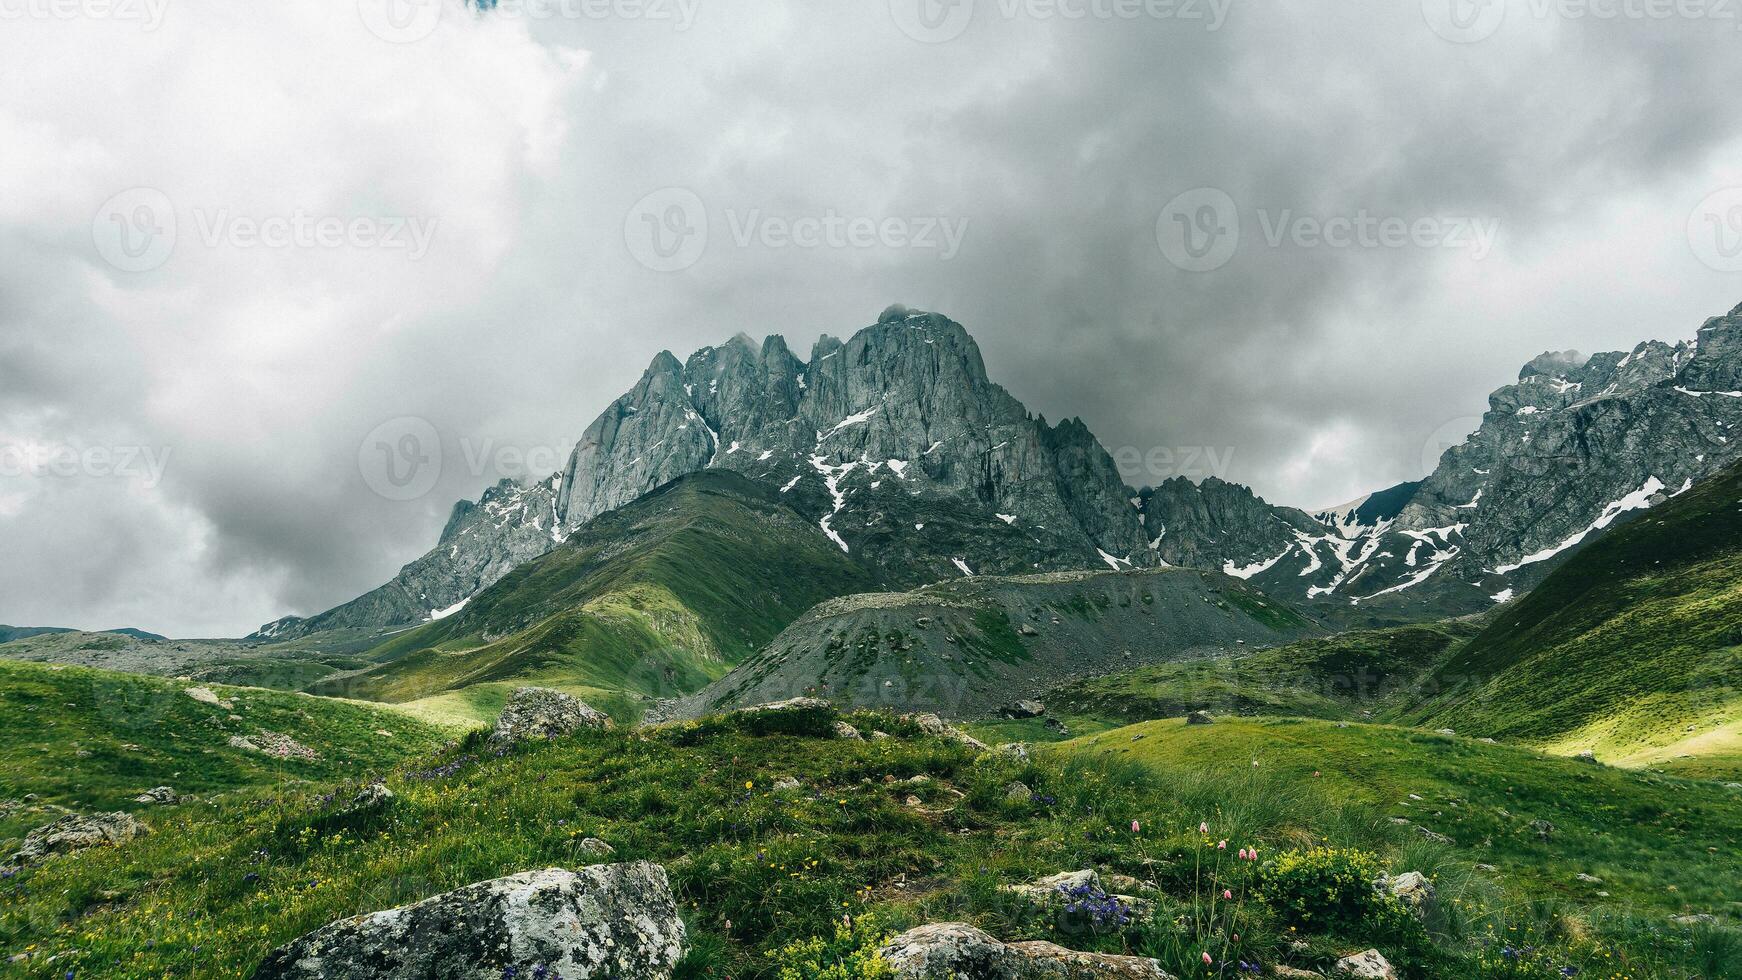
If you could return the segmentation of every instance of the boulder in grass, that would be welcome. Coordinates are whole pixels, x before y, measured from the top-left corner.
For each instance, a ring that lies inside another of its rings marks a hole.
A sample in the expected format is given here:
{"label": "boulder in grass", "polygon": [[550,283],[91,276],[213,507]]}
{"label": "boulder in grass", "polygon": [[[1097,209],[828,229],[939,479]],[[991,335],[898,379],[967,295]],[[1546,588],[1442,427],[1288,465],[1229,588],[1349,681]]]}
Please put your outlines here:
{"label": "boulder in grass", "polygon": [[58,854],[66,854],[102,845],[119,845],[149,832],[147,827],[125,811],[86,815],[70,814],[29,832],[19,850],[8,859],[13,864],[23,866],[37,864]]}
{"label": "boulder in grass", "polygon": [[609,717],[569,694],[547,688],[523,687],[513,692],[505,704],[491,737],[491,742],[498,747],[505,747],[524,740],[558,738],[584,729],[603,730],[613,728],[613,722]]}
{"label": "boulder in grass", "polygon": [[180,797],[173,788],[166,786],[159,786],[146,791],[134,797],[133,801],[143,804],[168,805],[175,805],[180,801]]}
{"label": "boulder in grass", "polygon": [[467,886],[408,906],[332,922],[270,953],[253,974],[254,980],[497,980],[503,977],[559,976],[597,980],[667,980],[684,954],[687,937],[664,869],[648,862],[592,866],[575,872],[554,868],[520,873]]}
{"label": "boulder in grass", "polygon": [[1397,980],[1397,974],[1394,969],[1378,950],[1370,949],[1362,952],[1343,957],[1337,961],[1333,971],[1335,975],[1355,978],[1355,980]]}
{"label": "boulder in grass", "polygon": [[1209,725],[1214,724],[1214,718],[1206,711],[1202,710],[1198,710],[1189,713],[1186,717],[1186,725]]}
{"label": "boulder in grass", "polygon": [[1425,921],[1433,916],[1437,908],[1437,895],[1434,885],[1420,872],[1411,871],[1395,876],[1381,876],[1375,883],[1376,889],[1397,899],[1418,918]]}
{"label": "boulder in grass", "polygon": [[1003,943],[981,930],[964,923],[939,923],[919,927],[897,936],[880,950],[881,957],[889,963],[899,980],[928,980],[935,977],[966,978],[970,980],[1174,980],[1154,959],[1072,951],[1048,942]]}
{"label": "boulder in grass", "polygon": [[1021,699],[1001,709],[999,713],[1003,717],[1010,719],[1024,719],[1040,717],[1046,714],[1047,709],[1043,703],[1029,699]]}
{"label": "boulder in grass", "polygon": [[947,723],[934,713],[922,713],[903,717],[916,725],[925,734],[956,741],[978,751],[987,751],[988,747],[984,743]]}

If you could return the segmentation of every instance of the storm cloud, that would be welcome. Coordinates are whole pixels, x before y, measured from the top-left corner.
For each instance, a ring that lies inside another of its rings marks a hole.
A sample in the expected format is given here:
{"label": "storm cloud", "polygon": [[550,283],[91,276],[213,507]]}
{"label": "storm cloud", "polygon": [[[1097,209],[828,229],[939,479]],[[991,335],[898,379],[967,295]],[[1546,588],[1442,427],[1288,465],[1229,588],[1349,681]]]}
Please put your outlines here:
{"label": "storm cloud", "polygon": [[[480,13],[434,0],[347,0],[241,5],[185,0],[0,3],[0,621],[24,625],[135,626],[178,635],[235,635],[285,613],[313,613],[373,587],[432,544],[453,503],[501,477],[550,472],[591,419],[659,352],[780,333],[801,353],[822,333],[850,334],[893,301],[949,314],[976,335],[993,377],[1047,417],[1082,416],[1140,486],[1180,473],[1242,481],[1276,503],[1321,507],[1424,473],[1441,447],[1474,427],[1488,393],[1543,350],[1629,348],[1643,338],[1680,339],[1742,298],[1742,137],[1736,20],[1727,6],[1525,0],[1315,3],[1197,0],[830,0],[796,5],[709,0],[525,0]],[[426,420],[441,440],[440,475],[414,495],[383,488],[368,456],[402,418]]]}

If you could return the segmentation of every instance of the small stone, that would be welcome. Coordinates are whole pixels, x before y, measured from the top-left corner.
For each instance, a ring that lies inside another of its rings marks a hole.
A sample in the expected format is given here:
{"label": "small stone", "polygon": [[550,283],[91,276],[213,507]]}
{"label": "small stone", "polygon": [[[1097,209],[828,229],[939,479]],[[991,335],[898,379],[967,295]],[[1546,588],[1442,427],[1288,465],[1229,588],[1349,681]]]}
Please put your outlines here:
{"label": "small stone", "polygon": [[1008,757],[1017,762],[1026,764],[1031,761],[1031,753],[1027,743],[1014,742],[999,745],[996,751],[1001,755]]}
{"label": "small stone", "polygon": [[189,697],[201,703],[222,708],[227,711],[234,709],[233,701],[222,699],[209,688],[201,686],[184,689],[183,693]]}
{"label": "small stone", "polygon": [[833,726],[833,731],[836,738],[844,740],[862,740],[862,735],[855,727],[844,721],[837,720]]}
{"label": "small stone", "polygon": [[173,788],[166,786],[159,786],[146,791],[133,798],[134,802],[143,804],[166,805],[175,805],[181,799]]}
{"label": "small stone", "polygon": [[1043,716],[1047,710],[1044,704],[1035,700],[1022,699],[1001,709],[999,713],[1003,717],[1011,719],[1023,719]]}
{"label": "small stone", "polygon": [[601,861],[615,855],[615,848],[604,840],[594,837],[587,837],[577,845],[576,850],[580,856],[587,859]]}
{"label": "small stone", "polygon": [[1586,749],[1581,751],[1573,757],[1577,761],[1592,763],[1599,763],[1593,750]]}
{"label": "small stone", "polygon": [[1023,636],[1027,636],[1031,637],[1039,635],[1039,631],[1029,624],[1025,623],[1018,628],[1018,633]]}
{"label": "small stone", "polygon": [[1580,873],[1575,876],[1577,881],[1588,884],[1602,884],[1603,880],[1599,877],[1584,873]]}
{"label": "small stone", "polygon": [[1033,791],[1025,784],[1021,782],[1012,782],[1005,787],[1004,799],[1008,803],[1020,805],[1026,805],[1032,802],[1034,795]]}
{"label": "small stone", "polygon": [[1284,978],[1322,978],[1322,974],[1278,964],[1272,966],[1271,971],[1273,976]]}
{"label": "small stone", "polygon": [[1188,725],[1211,725],[1215,723],[1214,719],[1206,710],[1196,710],[1191,712],[1186,716],[1185,723]]}
{"label": "small stone", "polygon": [[802,783],[797,779],[793,777],[785,777],[778,780],[773,784],[773,788],[776,792],[795,791],[802,789]]}
{"label": "small stone", "polygon": [[1392,877],[1382,876],[1375,884],[1378,889],[1395,897],[1419,919],[1425,921],[1431,918],[1437,910],[1437,896],[1435,886],[1420,872],[1411,871]]}
{"label": "small stone", "polygon": [[1436,729],[1437,734],[1448,736],[1454,736],[1456,733],[1454,729],[1447,728]]}
{"label": "small stone", "polygon": [[1685,927],[1715,926],[1719,923],[1716,916],[1705,913],[1698,913],[1672,916],[1670,920],[1672,924]]}

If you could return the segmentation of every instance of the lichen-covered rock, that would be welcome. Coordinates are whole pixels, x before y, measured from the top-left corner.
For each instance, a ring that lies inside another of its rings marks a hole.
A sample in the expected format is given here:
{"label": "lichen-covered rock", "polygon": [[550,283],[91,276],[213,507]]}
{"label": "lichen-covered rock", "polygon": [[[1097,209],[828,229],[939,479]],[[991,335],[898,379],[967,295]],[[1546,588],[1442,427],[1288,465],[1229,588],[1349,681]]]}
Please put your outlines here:
{"label": "lichen-covered rock", "polygon": [[1395,897],[1416,916],[1424,920],[1431,918],[1437,909],[1437,898],[1435,886],[1420,872],[1409,871],[1394,877],[1382,875],[1375,883],[1375,887],[1381,892]]}
{"label": "lichen-covered rock", "polygon": [[299,743],[291,737],[275,732],[263,730],[251,736],[232,735],[227,741],[230,746],[241,750],[263,754],[276,758],[304,761],[318,761],[320,757],[318,752]]}
{"label": "lichen-covered rock", "polygon": [[1004,798],[1006,802],[1017,805],[1026,805],[1032,802],[1034,798],[1034,794],[1031,788],[1018,780],[1006,785]]}
{"label": "lichen-covered rock", "polygon": [[1046,706],[1037,700],[1021,699],[999,710],[1000,715],[1006,718],[1015,719],[1022,719],[1040,717],[1046,714]]}
{"label": "lichen-covered rock", "polygon": [[1031,761],[1031,753],[1028,743],[1005,743],[998,746],[996,751],[1001,755],[1005,756],[1019,763],[1027,763]]}
{"label": "lichen-covered rock", "polygon": [[663,867],[646,862],[588,867],[574,872],[561,869],[530,871],[471,885],[407,906],[330,923],[271,953],[252,975],[257,980],[498,980],[502,977],[546,975],[597,980],[665,980],[685,952],[685,932]]}
{"label": "lichen-covered rock", "polygon": [[499,747],[530,739],[547,739],[561,737],[583,729],[605,730],[613,727],[612,719],[571,695],[547,688],[523,687],[513,692],[504,706],[491,737],[491,742]]}
{"label": "lichen-covered rock", "polygon": [[1077,952],[1046,942],[1002,943],[983,931],[963,923],[939,923],[919,927],[897,936],[879,951],[901,980],[1092,980],[1173,980],[1153,959]]}
{"label": "lichen-covered rock", "polygon": [[87,815],[71,814],[29,832],[19,850],[8,859],[15,865],[33,865],[57,854],[64,854],[102,845],[118,845],[149,832],[147,827],[125,811]]}
{"label": "lichen-covered rock", "polygon": [[1029,961],[1021,976],[1039,978],[1059,978],[1063,980],[1174,980],[1160,966],[1156,960],[1142,957],[1072,951],[1045,941],[1010,943],[1008,948],[1020,954]]}
{"label": "lichen-covered rock", "polygon": [[1207,711],[1197,710],[1189,713],[1186,717],[1186,724],[1191,725],[1209,725],[1214,724],[1214,718]]}
{"label": "lichen-covered rock", "polygon": [[1067,934],[1081,934],[1114,928],[1151,916],[1155,906],[1150,900],[1125,894],[1107,892],[1107,885],[1094,869],[1055,873],[1029,883],[1005,886],[1005,890],[1025,899],[1037,907],[1049,910],[1057,930]]}
{"label": "lichen-covered rock", "polygon": [[180,797],[173,788],[166,786],[159,786],[146,791],[134,797],[134,801],[142,804],[173,805],[180,801]]}
{"label": "lichen-covered rock", "polygon": [[1397,975],[1394,969],[1378,950],[1370,949],[1362,952],[1343,957],[1336,962],[1334,969],[1335,975],[1352,977],[1358,980],[1397,980]]}
{"label": "lichen-covered rock", "polygon": [[863,736],[856,728],[847,722],[837,720],[833,726],[833,731],[836,738],[844,740],[862,740]]}
{"label": "lichen-covered rock", "polygon": [[926,712],[905,717],[927,734],[956,741],[980,751],[985,751],[989,748],[977,739],[943,721],[937,714]]}
{"label": "lichen-covered rock", "polygon": [[616,852],[614,847],[604,840],[594,837],[584,838],[577,846],[575,851],[583,857],[596,860],[612,857]]}

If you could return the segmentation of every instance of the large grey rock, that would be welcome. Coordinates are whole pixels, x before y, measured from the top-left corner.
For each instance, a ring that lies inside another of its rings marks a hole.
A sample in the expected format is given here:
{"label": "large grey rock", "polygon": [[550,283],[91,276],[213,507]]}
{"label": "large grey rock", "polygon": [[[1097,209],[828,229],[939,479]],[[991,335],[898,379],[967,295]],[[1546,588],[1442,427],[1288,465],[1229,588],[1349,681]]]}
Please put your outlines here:
{"label": "large grey rock", "polygon": [[172,787],[166,786],[157,786],[134,797],[134,801],[142,804],[173,805],[180,801],[180,797]]}
{"label": "large grey rock", "polygon": [[1002,943],[984,932],[965,923],[937,923],[916,928],[894,938],[880,952],[902,980],[1174,980],[1153,959],[1075,952],[1048,942]]}
{"label": "large grey rock", "polygon": [[1046,714],[1046,708],[1044,704],[1038,701],[1027,699],[1021,699],[1001,709],[1000,713],[1003,717],[1013,719],[1022,719],[1040,717]]}
{"label": "large grey rock", "polygon": [[612,719],[571,695],[547,688],[523,687],[514,691],[505,704],[491,737],[492,743],[503,747],[523,740],[556,738],[584,729],[605,730],[613,727]]}
{"label": "large grey rock", "polygon": [[1369,949],[1364,951],[1341,958],[1336,963],[1333,971],[1336,975],[1352,977],[1358,980],[1397,980],[1397,975],[1394,969],[1377,949]]}
{"label": "large grey rock", "polygon": [[533,977],[541,967],[551,977],[633,980],[662,980],[669,977],[686,949],[686,935],[664,869],[647,862],[587,867],[573,872],[557,868],[526,872],[471,885],[412,905],[330,923],[271,953],[252,975],[259,980],[498,980],[505,976]]}
{"label": "large grey rock", "polygon": [[19,850],[10,856],[10,862],[16,865],[33,865],[58,854],[65,854],[103,845],[119,845],[149,832],[148,828],[125,811],[87,815],[70,814],[28,833]]}

